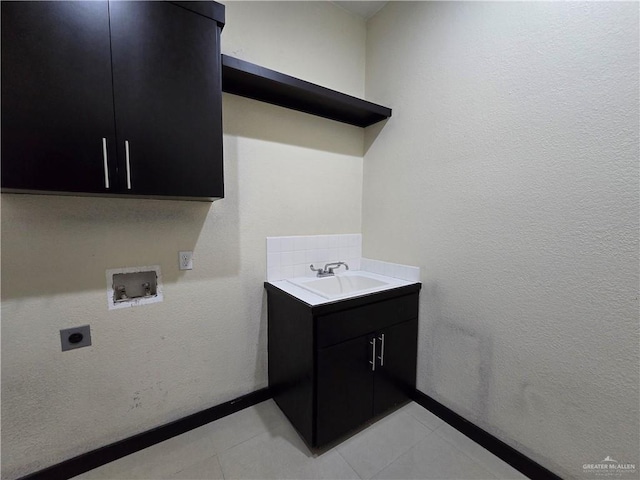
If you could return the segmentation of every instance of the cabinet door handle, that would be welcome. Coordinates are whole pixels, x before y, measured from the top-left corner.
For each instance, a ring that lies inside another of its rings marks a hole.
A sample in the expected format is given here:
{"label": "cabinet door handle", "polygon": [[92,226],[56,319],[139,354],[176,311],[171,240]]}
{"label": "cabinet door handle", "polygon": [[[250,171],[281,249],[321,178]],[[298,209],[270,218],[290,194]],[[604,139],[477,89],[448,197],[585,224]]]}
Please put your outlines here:
{"label": "cabinet door handle", "polygon": [[109,177],[108,161],[107,152],[107,140],[104,136],[102,139],[103,162],[104,170],[105,184],[105,188],[108,189],[110,188]]}
{"label": "cabinet door handle", "polygon": [[372,359],[369,363],[371,364],[371,371],[375,371],[376,357],[375,358],[376,352],[376,338],[374,337],[370,342],[370,343],[373,347],[372,348]]}
{"label": "cabinet door handle", "polygon": [[386,335],[382,334],[381,335],[379,338],[381,342],[381,354],[378,358],[380,359],[380,365],[381,367],[384,366],[384,358],[385,340],[385,336]]}
{"label": "cabinet door handle", "polygon": [[127,185],[127,189],[131,190],[131,180],[130,163],[130,159],[129,144],[128,140],[125,140],[125,157],[126,163]]}

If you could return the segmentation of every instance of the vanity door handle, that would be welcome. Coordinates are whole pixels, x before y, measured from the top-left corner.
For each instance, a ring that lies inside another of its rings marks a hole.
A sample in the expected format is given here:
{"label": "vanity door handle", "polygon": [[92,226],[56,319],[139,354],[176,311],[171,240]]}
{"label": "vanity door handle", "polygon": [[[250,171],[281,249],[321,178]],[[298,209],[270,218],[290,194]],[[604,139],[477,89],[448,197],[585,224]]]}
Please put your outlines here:
{"label": "vanity door handle", "polygon": [[108,161],[107,150],[107,140],[104,136],[102,139],[103,162],[104,170],[105,184],[105,188],[108,189],[110,188],[109,177]]}
{"label": "vanity door handle", "polygon": [[131,183],[130,160],[129,144],[128,140],[125,140],[125,159],[126,163],[127,185],[127,189],[131,189],[132,188]]}
{"label": "vanity door handle", "polygon": [[376,339],[375,337],[369,342],[372,346],[372,358],[370,362],[371,366],[371,371],[375,371],[376,357]]}
{"label": "vanity door handle", "polygon": [[384,360],[385,340],[385,335],[383,334],[381,334],[379,338],[381,342],[381,355],[378,357],[380,361],[380,365],[381,367],[384,366]]}

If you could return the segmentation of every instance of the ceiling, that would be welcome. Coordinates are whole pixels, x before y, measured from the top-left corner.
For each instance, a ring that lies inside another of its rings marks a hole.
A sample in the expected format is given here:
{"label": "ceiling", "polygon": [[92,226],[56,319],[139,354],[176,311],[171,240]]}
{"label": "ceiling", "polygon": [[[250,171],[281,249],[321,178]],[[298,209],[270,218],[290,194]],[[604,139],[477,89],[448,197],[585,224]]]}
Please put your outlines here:
{"label": "ceiling", "polygon": [[370,18],[378,12],[383,7],[389,2],[387,1],[368,1],[352,0],[350,1],[333,1],[333,3],[362,17],[366,20]]}

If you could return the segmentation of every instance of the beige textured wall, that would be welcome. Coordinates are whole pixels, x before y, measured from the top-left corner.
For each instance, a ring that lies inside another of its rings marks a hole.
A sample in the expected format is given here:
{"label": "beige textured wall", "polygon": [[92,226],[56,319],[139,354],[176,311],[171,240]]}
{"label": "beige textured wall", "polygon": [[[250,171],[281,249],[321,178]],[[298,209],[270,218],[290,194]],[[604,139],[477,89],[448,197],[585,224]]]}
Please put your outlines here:
{"label": "beige textured wall", "polygon": [[370,127],[367,135],[379,134],[375,141],[368,141],[364,165],[363,254],[367,257],[421,266],[422,272],[418,388],[564,477],[583,478],[582,464],[601,462],[608,454],[620,462],[640,464],[638,393],[638,131],[638,2],[391,2],[367,24],[366,98],[394,107],[393,116],[384,128]]}
{"label": "beige textured wall", "polygon": [[[262,282],[265,277],[265,236],[272,235],[355,233],[360,232],[363,136],[362,129],[225,94],[223,102],[226,198],[215,203],[20,195],[2,194],[2,478],[13,479],[65,459],[266,386],[266,320]],[[298,4],[227,3],[227,25],[223,32],[223,52],[361,97],[364,92],[365,22],[326,2]],[[163,303],[121,310],[107,311],[105,273],[107,268],[160,264],[165,281]],[[59,329],[90,323],[93,347],[61,353]],[[194,250],[194,270],[184,272],[177,269],[178,250]]]}

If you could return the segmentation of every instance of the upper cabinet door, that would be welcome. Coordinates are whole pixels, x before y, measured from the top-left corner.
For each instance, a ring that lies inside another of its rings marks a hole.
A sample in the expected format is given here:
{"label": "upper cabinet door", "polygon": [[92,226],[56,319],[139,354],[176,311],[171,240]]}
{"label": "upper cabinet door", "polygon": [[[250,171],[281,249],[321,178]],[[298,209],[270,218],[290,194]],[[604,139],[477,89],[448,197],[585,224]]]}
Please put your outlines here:
{"label": "upper cabinet door", "polygon": [[85,2],[3,2],[1,6],[2,110],[2,186],[4,191],[14,189],[97,193],[106,193],[117,190],[114,117],[111,74],[108,3],[103,1]]}
{"label": "upper cabinet door", "polygon": [[223,196],[220,40],[220,29],[215,21],[168,2],[135,2],[115,1],[110,3],[113,75],[118,148],[123,194],[213,198]]}

